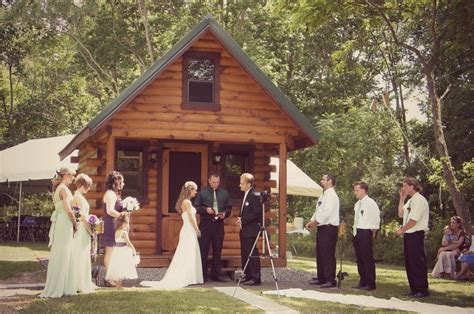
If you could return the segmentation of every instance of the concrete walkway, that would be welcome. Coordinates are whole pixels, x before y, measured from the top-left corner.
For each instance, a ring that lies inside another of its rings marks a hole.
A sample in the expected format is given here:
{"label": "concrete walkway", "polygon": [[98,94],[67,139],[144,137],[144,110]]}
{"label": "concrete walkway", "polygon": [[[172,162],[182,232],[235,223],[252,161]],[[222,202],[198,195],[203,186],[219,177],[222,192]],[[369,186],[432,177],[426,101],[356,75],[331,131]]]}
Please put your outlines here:
{"label": "concrete walkway", "polygon": [[[474,313],[473,308],[465,308],[434,304],[415,301],[405,301],[393,297],[388,300],[371,296],[360,295],[338,294],[321,292],[312,290],[292,289],[279,290],[280,295],[287,297],[303,298],[321,301],[336,302],[336,303],[383,309],[399,310],[430,314],[435,313]],[[263,294],[272,295],[277,295],[278,291],[272,290],[274,291],[264,291]]]}
{"label": "concrete walkway", "polygon": [[218,291],[227,295],[235,298],[247,303],[264,311],[267,313],[300,313],[280,304],[269,299],[255,294],[239,287],[237,289],[234,296],[235,287],[213,287]]}
{"label": "concrete walkway", "polygon": [[16,295],[34,295],[39,294],[44,287],[44,283],[35,283],[31,284],[1,284],[0,287],[0,298],[12,297]]}

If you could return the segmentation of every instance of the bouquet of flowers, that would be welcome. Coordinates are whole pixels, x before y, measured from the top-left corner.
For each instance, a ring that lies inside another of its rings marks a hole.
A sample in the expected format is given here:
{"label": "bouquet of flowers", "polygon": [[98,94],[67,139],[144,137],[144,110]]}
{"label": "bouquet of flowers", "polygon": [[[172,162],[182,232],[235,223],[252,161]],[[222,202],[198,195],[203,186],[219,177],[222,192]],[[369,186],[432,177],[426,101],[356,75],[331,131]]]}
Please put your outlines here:
{"label": "bouquet of flowers", "polygon": [[104,223],[102,219],[100,219],[95,215],[90,215],[88,221],[88,222],[90,225],[92,231],[96,234],[100,234],[104,233]]}
{"label": "bouquet of flowers", "polygon": [[122,202],[122,207],[129,212],[135,211],[138,210],[140,205],[137,199],[132,197],[126,197]]}
{"label": "bouquet of flowers", "polygon": [[97,235],[100,234],[104,233],[104,223],[102,219],[100,219],[95,215],[90,215],[88,219],[88,223],[90,224],[91,231],[93,232],[92,239],[91,252],[91,256],[94,261],[96,261],[97,257],[98,247],[98,240]]}
{"label": "bouquet of flowers", "polygon": [[72,210],[73,210],[76,221],[79,222],[81,217],[80,212],[80,208],[76,206],[72,206]]}

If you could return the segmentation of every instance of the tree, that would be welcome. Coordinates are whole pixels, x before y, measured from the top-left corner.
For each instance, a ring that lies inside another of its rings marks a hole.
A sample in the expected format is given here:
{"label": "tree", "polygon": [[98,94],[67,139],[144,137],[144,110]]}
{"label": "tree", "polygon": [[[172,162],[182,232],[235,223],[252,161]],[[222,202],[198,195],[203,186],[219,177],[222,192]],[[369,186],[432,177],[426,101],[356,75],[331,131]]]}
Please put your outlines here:
{"label": "tree", "polygon": [[[398,48],[401,54],[400,59],[415,70],[420,69],[428,96],[436,150],[442,164],[443,176],[448,188],[455,209],[458,215],[462,217],[466,224],[471,224],[471,219],[467,203],[458,185],[446,143],[441,114],[441,103],[449,91],[449,86],[443,91],[437,90],[437,80],[443,74],[439,72],[440,58],[447,52],[450,45],[448,38],[455,37],[460,30],[458,19],[463,21],[467,32],[472,31],[472,4],[468,1],[457,0],[453,1],[422,0],[418,1],[397,1],[393,0],[381,1],[362,0],[326,2],[315,0],[298,2],[293,8],[294,15],[299,22],[303,21],[315,31],[335,21],[343,21],[348,28],[355,24],[368,25],[368,27],[360,27],[356,33],[358,37],[367,34],[367,28],[376,30],[376,35],[384,37],[376,41],[376,45],[382,42],[386,42]],[[459,65],[460,74],[473,66],[468,64]],[[373,41],[367,41],[367,45],[374,45]],[[416,74],[410,73],[414,79]],[[365,51],[370,48],[365,47]]]}
{"label": "tree", "polygon": [[[439,1],[435,0],[403,3],[388,1],[382,5],[366,0],[369,9],[373,9],[373,13],[381,17],[395,45],[415,56],[413,61],[417,62],[423,72],[430,103],[433,122],[433,128],[436,148],[443,168],[443,176],[445,180],[457,213],[467,225],[471,225],[471,219],[468,205],[464,196],[460,191],[451,161],[444,133],[441,113],[442,101],[449,91],[449,85],[441,95],[437,89],[437,79],[439,75],[436,71],[440,63],[440,57],[448,46],[446,38],[458,30],[450,26],[458,16],[458,13],[469,9],[469,3],[462,1]],[[405,21],[392,20],[391,15],[404,16]],[[417,34],[420,30],[425,41],[421,41]],[[414,23],[422,26],[415,27]]]}

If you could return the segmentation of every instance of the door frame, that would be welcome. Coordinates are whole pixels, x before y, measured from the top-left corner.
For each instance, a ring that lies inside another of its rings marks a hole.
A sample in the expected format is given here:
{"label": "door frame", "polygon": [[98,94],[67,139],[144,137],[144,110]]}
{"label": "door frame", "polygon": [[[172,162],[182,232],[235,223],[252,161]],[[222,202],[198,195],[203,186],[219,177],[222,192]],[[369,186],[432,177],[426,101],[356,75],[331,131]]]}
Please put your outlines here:
{"label": "door frame", "polygon": [[196,182],[199,186],[197,187],[202,187],[207,185],[208,164],[208,144],[171,143],[163,143],[162,166],[162,195],[161,212],[163,216],[168,216],[179,215],[176,213],[169,213],[169,172],[170,174],[169,163],[170,159],[169,158],[171,151],[176,152],[197,152],[201,153],[201,182]]}
{"label": "door frame", "polygon": [[[157,231],[160,233],[157,237],[157,247],[159,247],[158,251],[160,255],[167,254],[163,252],[171,250],[175,243],[177,245],[176,233],[179,233],[181,218],[178,213],[169,212],[169,200],[170,152],[183,152],[200,153],[201,157],[201,181],[195,183],[202,187],[207,184],[207,175],[209,164],[208,160],[209,152],[209,147],[207,143],[200,144],[194,143],[164,142],[162,145],[162,155],[161,176],[159,173],[159,181],[161,178],[161,187],[159,192],[161,195],[161,202],[156,202],[162,206],[157,214],[160,217],[158,221]],[[172,242],[176,239],[176,243]]]}

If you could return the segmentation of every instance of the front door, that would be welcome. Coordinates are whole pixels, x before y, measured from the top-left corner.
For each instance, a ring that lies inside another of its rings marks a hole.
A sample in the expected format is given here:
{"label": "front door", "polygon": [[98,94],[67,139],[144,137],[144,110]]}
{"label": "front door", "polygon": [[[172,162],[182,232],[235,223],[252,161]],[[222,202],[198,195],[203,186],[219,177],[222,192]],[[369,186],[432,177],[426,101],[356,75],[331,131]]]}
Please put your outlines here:
{"label": "front door", "polygon": [[163,146],[163,167],[162,172],[163,176],[162,205],[162,211],[163,217],[162,222],[161,247],[164,254],[172,254],[177,246],[180,231],[182,224],[182,220],[175,207],[176,202],[179,196],[182,187],[186,181],[193,181],[198,185],[199,189],[206,185],[207,180],[208,162],[208,146],[201,144],[192,144],[170,143]]}

